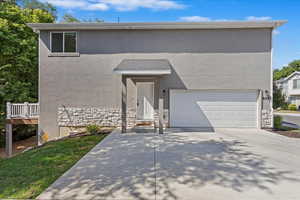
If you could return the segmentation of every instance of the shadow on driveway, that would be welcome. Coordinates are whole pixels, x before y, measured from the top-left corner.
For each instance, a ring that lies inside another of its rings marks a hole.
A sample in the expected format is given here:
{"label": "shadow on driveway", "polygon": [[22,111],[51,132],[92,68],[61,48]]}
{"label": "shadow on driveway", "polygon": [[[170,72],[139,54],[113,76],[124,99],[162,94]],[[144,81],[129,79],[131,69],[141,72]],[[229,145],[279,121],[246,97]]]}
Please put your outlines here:
{"label": "shadow on driveway", "polygon": [[[299,180],[294,172],[290,170],[281,170],[269,164],[266,158],[250,151],[247,143],[238,140],[222,139],[215,133],[171,133],[163,135],[134,133],[124,135],[114,132],[98,145],[72,168],[43,193],[38,198],[43,199],[161,199],[209,199],[218,199],[243,197],[251,199],[250,197],[271,197],[277,193],[279,184],[284,183],[293,184],[299,188]],[[277,191],[273,194],[273,187]],[[245,192],[248,196],[243,196]],[[288,196],[278,196],[283,198]]]}

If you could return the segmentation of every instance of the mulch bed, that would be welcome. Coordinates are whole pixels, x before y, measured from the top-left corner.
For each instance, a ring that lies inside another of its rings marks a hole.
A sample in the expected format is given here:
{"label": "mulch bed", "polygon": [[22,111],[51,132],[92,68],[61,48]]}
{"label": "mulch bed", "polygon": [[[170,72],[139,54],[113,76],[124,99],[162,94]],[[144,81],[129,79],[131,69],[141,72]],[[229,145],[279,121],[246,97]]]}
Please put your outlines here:
{"label": "mulch bed", "polygon": [[272,129],[268,129],[268,131],[278,134],[288,137],[295,138],[300,138],[300,133],[289,131],[284,130]]}
{"label": "mulch bed", "polygon": [[[22,152],[26,149],[35,147],[36,145],[37,147],[37,140],[36,136],[32,136],[32,137],[22,140],[14,142],[13,143],[13,155],[16,155]],[[0,149],[0,158],[6,158],[5,147],[1,148]]]}

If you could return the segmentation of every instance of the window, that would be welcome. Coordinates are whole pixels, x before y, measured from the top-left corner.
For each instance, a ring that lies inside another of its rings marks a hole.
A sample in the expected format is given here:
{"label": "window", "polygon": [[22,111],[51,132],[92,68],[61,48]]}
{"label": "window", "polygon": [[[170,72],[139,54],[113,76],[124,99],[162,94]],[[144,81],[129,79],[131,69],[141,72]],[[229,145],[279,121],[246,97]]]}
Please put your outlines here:
{"label": "window", "polygon": [[51,35],[51,52],[56,53],[67,53],[76,52],[77,50],[77,33],[75,32],[52,32]]}
{"label": "window", "polygon": [[300,89],[300,79],[294,79],[293,82],[293,89]]}

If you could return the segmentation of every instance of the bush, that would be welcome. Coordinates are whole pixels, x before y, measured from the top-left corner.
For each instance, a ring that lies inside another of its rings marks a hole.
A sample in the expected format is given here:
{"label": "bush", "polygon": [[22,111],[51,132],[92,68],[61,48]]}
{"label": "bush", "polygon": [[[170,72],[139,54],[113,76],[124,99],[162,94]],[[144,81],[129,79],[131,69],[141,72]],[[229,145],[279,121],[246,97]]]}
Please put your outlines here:
{"label": "bush", "polygon": [[288,104],[286,103],[282,105],[281,108],[281,109],[286,110],[288,109]]}
{"label": "bush", "polygon": [[281,129],[282,128],[281,125],[282,121],[282,117],[280,116],[274,116],[274,128],[277,129]]}
{"label": "bush", "polygon": [[94,135],[95,134],[99,133],[100,129],[100,126],[99,126],[95,124],[90,124],[92,125],[88,125],[86,128],[87,132]]}
{"label": "bush", "polygon": [[293,111],[297,110],[297,106],[294,104],[289,104],[288,106],[288,110],[292,110]]}
{"label": "bush", "polygon": [[13,141],[18,141],[26,139],[36,135],[37,133],[37,126],[35,125],[25,125],[21,124],[23,125],[14,125],[13,128]]}
{"label": "bush", "polygon": [[0,148],[5,147],[5,133],[1,131],[0,132]]}

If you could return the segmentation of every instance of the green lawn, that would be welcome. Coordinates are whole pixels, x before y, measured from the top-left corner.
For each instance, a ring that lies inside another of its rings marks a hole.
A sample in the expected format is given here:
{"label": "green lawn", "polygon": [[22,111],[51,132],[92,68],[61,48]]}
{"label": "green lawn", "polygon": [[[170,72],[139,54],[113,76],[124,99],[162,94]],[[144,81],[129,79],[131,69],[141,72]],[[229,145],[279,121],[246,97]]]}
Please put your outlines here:
{"label": "green lawn", "polygon": [[27,199],[36,197],[59,177],[72,166],[93,147],[104,138],[107,134],[96,135],[72,138],[47,143],[42,147],[25,152],[9,159],[0,159],[0,198],[18,198]]}
{"label": "green lawn", "polygon": [[300,114],[300,111],[298,110],[295,111],[291,110],[274,110],[275,114],[276,112],[279,113],[291,113]]}

